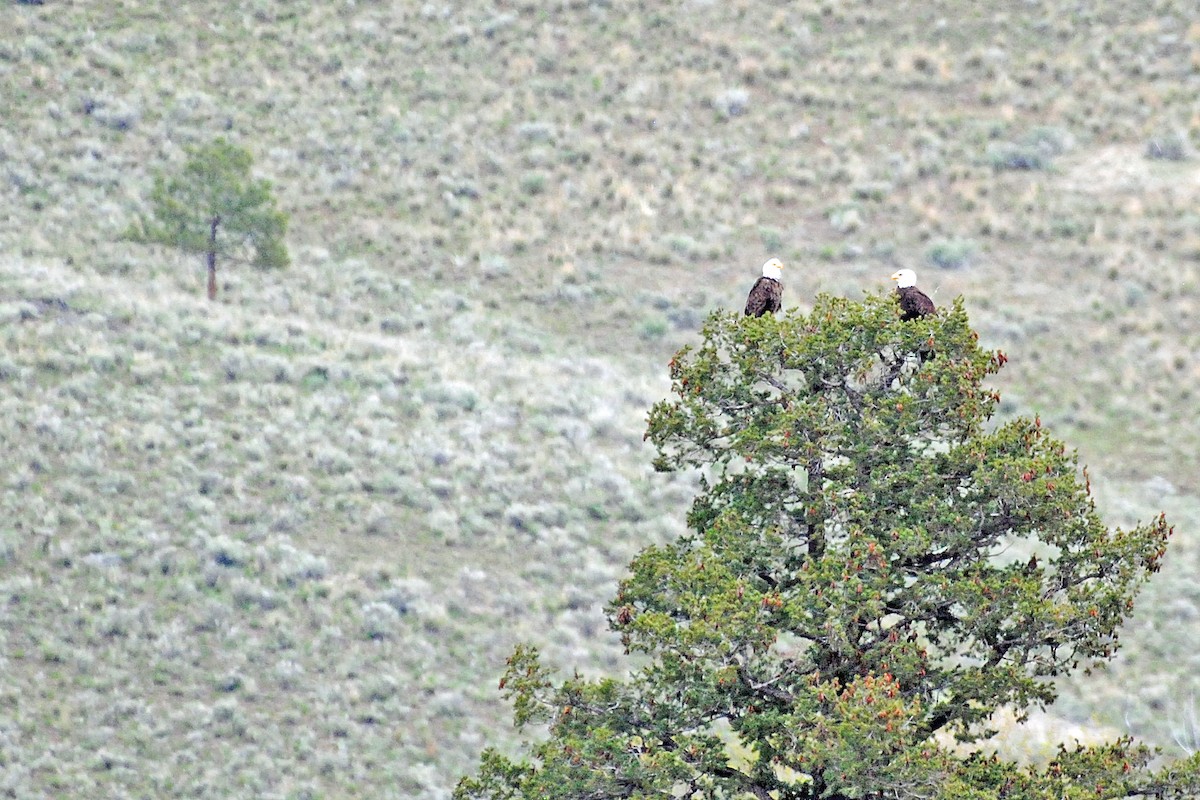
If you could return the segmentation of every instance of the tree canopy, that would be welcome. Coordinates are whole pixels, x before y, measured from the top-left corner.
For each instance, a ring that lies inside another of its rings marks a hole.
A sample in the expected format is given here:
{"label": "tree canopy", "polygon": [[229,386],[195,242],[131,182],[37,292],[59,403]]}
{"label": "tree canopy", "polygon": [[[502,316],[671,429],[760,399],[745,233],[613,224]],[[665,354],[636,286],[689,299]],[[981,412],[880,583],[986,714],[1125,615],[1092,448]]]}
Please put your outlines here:
{"label": "tree canopy", "polygon": [[164,244],[205,255],[208,272],[208,297],[215,298],[217,257],[236,258],[249,254],[251,263],[260,268],[287,267],[289,258],[284,241],[287,225],[287,216],[277,209],[269,181],[251,179],[252,156],[249,151],[219,138],[212,143],[189,150],[189,158],[178,175],[157,174],[151,196],[152,217],[139,222],[130,232],[134,240]]}
{"label": "tree canopy", "polygon": [[608,608],[609,623],[642,664],[625,680],[554,679],[531,646],[518,647],[501,682],[519,727],[547,725],[548,735],[529,745],[531,759],[514,761],[488,749],[478,774],[459,783],[456,798],[777,798],[783,800],[918,798],[1186,798],[1200,794],[1200,756],[1162,769],[1151,768],[1152,752],[1126,739],[1101,747],[1064,748],[1051,763],[1033,768],[953,747],[987,739],[991,715],[1004,707],[1023,713],[1056,699],[1052,676],[1110,659],[1138,591],[1160,564],[1171,529],[1162,516],[1129,530],[1108,528],[1095,510],[1087,470],[1036,418],[992,423],[999,397],[984,381],[1005,365],[1005,354],[981,349],[961,301],[931,317],[902,323],[893,295],[856,301],[820,295],[811,313],[753,319],[720,312],[709,316],[700,345],[683,349],[670,363],[674,398],[651,409],[647,437],[658,449],[657,469],[697,468],[704,477],[684,537],[641,552]]}

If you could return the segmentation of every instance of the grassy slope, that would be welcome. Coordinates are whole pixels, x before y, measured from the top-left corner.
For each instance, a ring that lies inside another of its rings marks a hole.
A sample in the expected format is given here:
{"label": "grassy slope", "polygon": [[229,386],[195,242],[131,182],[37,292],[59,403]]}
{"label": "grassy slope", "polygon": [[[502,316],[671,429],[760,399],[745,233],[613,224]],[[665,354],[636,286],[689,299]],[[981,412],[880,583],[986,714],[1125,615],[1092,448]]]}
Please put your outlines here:
{"label": "grassy slope", "polygon": [[[438,797],[505,728],[493,680],[513,640],[539,641],[564,667],[619,668],[599,610],[632,553],[681,529],[689,480],[652,475],[640,432],[646,408],[667,390],[663,364],[710,307],[737,305],[763,257],[779,253],[787,263],[788,302],[882,287],[896,263],[914,265],[939,300],[963,293],[985,340],[1012,358],[1000,385],[1014,413],[1037,412],[1088,460],[1114,523],[1168,509],[1182,526],[1174,554],[1130,627],[1125,654],[1112,673],[1070,685],[1057,713],[1168,739],[1200,659],[1194,652],[1200,439],[1190,411],[1200,390],[1197,162],[1144,159],[1147,141],[1197,135],[1200,34],[1185,3],[1162,2],[1140,17],[1115,1],[1086,12],[1017,2],[980,12],[975,4],[765,3],[725,4],[319,4],[310,9],[268,2],[9,6],[0,11],[0,300],[0,436],[9,466],[0,492],[0,669],[0,788],[18,796],[152,793]],[[293,269],[277,275],[227,268],[218,304],[202,302],[202,268],[195,260],[119,242],[159,167],[182,161],[183,146],[218,134],[250,147],[292,218]],[[1036,170],[1004,169],[1016,156],[1048,162]]]}

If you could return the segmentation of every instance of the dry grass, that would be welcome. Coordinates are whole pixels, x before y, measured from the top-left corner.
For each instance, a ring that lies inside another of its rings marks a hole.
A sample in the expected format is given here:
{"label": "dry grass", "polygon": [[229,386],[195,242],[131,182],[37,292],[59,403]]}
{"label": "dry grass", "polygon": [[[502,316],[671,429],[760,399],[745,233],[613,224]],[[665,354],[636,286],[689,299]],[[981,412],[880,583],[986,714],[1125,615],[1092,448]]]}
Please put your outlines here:
{"label": "dry grass", "polygon": [[[123,0],[96,11],[87,4],[8,5],[0,14],[0,323],[0,436],[9,466],[0,493],[0,668],[0,790],[20,796],[439,796],[507,726],[492,682],[515,639],[538,641],[564,668],[619,668],[598,609],[634,551],[679,532],[692,487],[651,474],[641,435],[645,410],[666,391],[664,364],[712,306],[737,307],[766,254],[787,261],[787,302],[804,305],[817,290],[857,296],[905,263],[940,303],[962,293],[985,340],[1011,357],[1000,383],[1008,413],[1038,412],[1057,434],[1080,446],[1115,523],[1167,510],[1180,525],[1174,553],[1138,611],[1111,672],[1065,684],[1060,724],[1103,724],[1171,745],[1196,674],[1195,532],[1200,524],[1200,435],[1192,411],[1200,389],[1200,218],[1196,214],[1200,34],[1187,3],[1166,1],[1141,15],[1122,2],[1077,7],[942,2],[892,9],[869,3],[692,3],[635,9],[608,3],[240,5]],[[144,203],[154,170],[219,134],[249,148],[291,218],[287,273],[226,269],[218,304],[204,302],[201,263],[118,240]]]}

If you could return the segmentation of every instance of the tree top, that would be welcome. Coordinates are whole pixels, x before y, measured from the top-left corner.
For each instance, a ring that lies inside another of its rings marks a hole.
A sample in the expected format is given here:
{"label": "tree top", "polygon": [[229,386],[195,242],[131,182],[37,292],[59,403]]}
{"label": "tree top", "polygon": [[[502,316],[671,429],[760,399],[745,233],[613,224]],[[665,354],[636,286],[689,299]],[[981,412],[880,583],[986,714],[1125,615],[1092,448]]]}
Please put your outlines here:
{"label": "tree top", "polygon": [[647,433],[661,470],[700,468],[703,477],[684,537],[637,555],[608,610],[610,625],[644,662],[626,681],[570,679],[556,684],[529,647],[515,653],[501,686],[515,703],[518,725],[548,724],[550,737],[533,747],[534,762],[515,763],[489,752],[479,777],[460,783],[457,797],[624,797],[929,798],[1190,797],[1200,786],[1200,757],[1161,773],[1148,768],[1151,753],[1124,740],[1107,747],[1065,750],[1045,769],[1027,769],[994,757],[963,756],[947,745],[946,733],[967,744],[989,737],[988,720],[1004,706],[1022,713],[1055,698],[1052,676],[1110,658],[1138,590],[1158,567],[1171,529],[1163,516],[1130,530],[1109,529],[1094,508],[1087,470],[1036,418],[992,423],[999,395],[984,382],[1005,364],[1006,355],[981,348],[960,299],[936,315],[902,322],[895,296],[871,295],[860,301],[821,295],[811,312],[756,318],[718,312],[708,317],[700,344],[683,349],[671,362],[672,396],[651,409]]}

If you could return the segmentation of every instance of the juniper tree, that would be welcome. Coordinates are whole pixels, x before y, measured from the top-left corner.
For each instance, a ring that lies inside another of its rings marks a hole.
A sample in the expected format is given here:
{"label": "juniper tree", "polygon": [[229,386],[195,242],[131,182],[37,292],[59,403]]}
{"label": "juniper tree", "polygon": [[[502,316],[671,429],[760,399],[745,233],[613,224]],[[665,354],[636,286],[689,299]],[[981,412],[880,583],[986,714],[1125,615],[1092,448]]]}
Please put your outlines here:
{"label": "juniper tree", "polygon": [[130,237],[139,241],[161,243],[204,255],[208,275],[207,292],[210,300],[215,298],[217,289],[216,273],[218,256],[236,257],[252,252],[252,263],[259,268],[285,267],[290,262],[283,239],[287,225],[287,216],[277,209],[269,181],[251,179],[252,156],[248,151],[219,138],[213,142],[191,150],[182,171],[176,175],[157,174],[151,196],[152,218],[142,220],[130,230]]}
{"label": "juniper tree", "polygon": [[1196,797],[1200,791],[1200,757],[1161,770],[1150,768],[1151,752],[1125,739],[1100,747],[1063,749],[1048,765],[1029,769],[993,756],[965,755],[952,742],[974,743],[991,736],[987,721],[1001,707],[1023,712],[1055,699],[1053,676],[1110,658],[1136,594],[1163,557],[1170,529],[1163,516],[1129,530],[1109,529],[1094,508],[1087,469],[1034,418],[991,424],[999,396],[984,383],[1007,358],[980,348],[960,300],[939,315],[902,323],[893,296],[871,296],[860,302],[821,296],[810,314],[758,319],[719,313],[708,318],[700,345],[682,350],[670,364],[674,398],[651,409],[647,436],[657,448],[659,470],[700,469],[704,477],[688,519],[689,532],[673,543],[644,549],[608,607],[609,623],[642,664],[624,680],[554,679],[531,646],[518,647],[501,682],[520,728],[547,726],[524,761],[485,751],[478,775],[461,780],[456,798],[775,798],[779,800],[933,798],[961,800]]}

